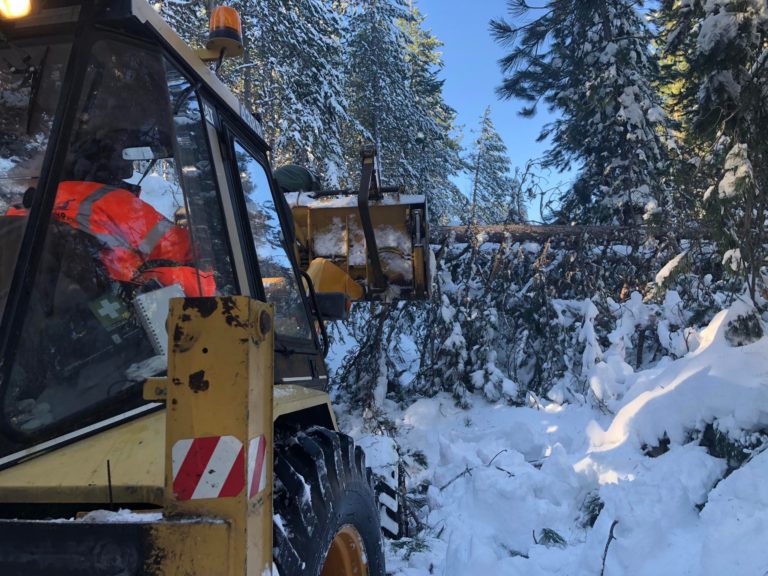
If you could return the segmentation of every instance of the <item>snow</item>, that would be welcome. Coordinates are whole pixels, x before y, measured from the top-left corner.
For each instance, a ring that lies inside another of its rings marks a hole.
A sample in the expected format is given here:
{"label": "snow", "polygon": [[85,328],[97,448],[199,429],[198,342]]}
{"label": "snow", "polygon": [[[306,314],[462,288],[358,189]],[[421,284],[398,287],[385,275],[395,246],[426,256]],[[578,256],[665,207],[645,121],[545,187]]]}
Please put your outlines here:
{"label": "snow", "polygon": [[739,192],[739,188],[748,184],[753,179],[753,169],[751,163],[748,158],[748,147],[744,144],[736,144],[728,153],[724,167],[725,171],[723,177],[718,186],[718,193],[725,198],[730,198],[735,196]]}
{"label": "snow", "polygon": [[722,8],[716,13],[712,13],[713,7],[716,2],[709,0],[706,8],[709,14],[702,22],[697,40],[697,47],[701,53],[708,53],[718,46],[725,45],[738,35],[738,18],[736,14],[729,12]]}
{"label": "snow", "polygon": [[736,248],[725,251],[722,262],[723,266],[727,266],[733,271],[737,271],[740,267],[742,262],[740,249]]}
{"label": "snow", "polygon": [[667,264],[664,265],[660,271],[656,274],[655,279],[656,284],[662,285],[677,268],[687,254],[687,251],[683,251],[670,260]]}
{"label": "snow", "polygon": [[[155,173],[149,173],[141,182],[141,191],[140,198],[149,204],[170,221],[174,221],[174,215],[178,209],[184,207],[184,202],[183,193],[178,183],[165,179],[162,175]],[[142,177],[142,172],[134,172],[133,176],[125,181],[132,184],[138,184]],[[175,180],[175,173],[170,179]]]}
{"label": "snow", "polygon": [[[759,542],[768,527],[768,454],[756,452],[736,471],[726,460],[709,453],[699,439],[708,426],[732,439],[760,435],[768,426],[768,337],[735,345],[728,337],[729,324],[753,311],[741,301],[715,316],[705,329],[690,328],[680,294],[665,289],[689,253],[681,251],[654,276],[664,303],[647,303],[637,291],[623,301],[607,300],[614,330],[597,330],[605,302],[594,300],[552,300],[556,324],[572,329],[583,350],[535,350],[543,357],[572,353],[576,357],[567,378],[582,380],[584,395],[565,394],[563,385],[541,398],[506,377],[505,361],[480,338],[461,330],[466,310],[447,297],[465,292],[441,269],[442,306],[437,313],[448,328],[442,347],[456,352],[462,364],[470,367],[466,410],[446,393],[399,406],[388,394],[387,359],[381,354],[371,400],[395,429],[395,438],[373,435],[351,409],[339,414],[341,427],[355,435],[375,470],[393,469],[399,452],[404,455],[415,512],[426,528],[414,539],[387,544],[389,572],[394,575],[569,575],[767,576],[768,552]],[[611,136],[587,145],[613,151],[591,176],[593,182],[611,181],[600,188],[603,207],[621,207],[630,195],[646,217],[665,211],[651,172],[665,160],[658,148],[671,139],[664,126],[666,114],[643,79],[641,63],[649,60],[642,29],[635,38],[619,14],[613,14],[614,41],[604,43],[597,19],[582,46],[588,73],[582,84],[602,104],[589,110],[592,124]],[[286,29],[297,31],[288,62],[262,68],[275,71],[274,78],[298,78],[319,89],[307,94],[296,82],[274,83],[275,104],[264,102],[266,127],[276,135],[275,158],[288,159],[292,152],[307,152],[310,164],[323,165],[326,181],[337,187],[346,172],[340,146],[340,126],[351,122],[340,76],[330,71],[343,68],[319,50],[341,53],[336,21],[317,22],[312,11],[296,9],[267,14],[260,30],[267,45]],[[718,55],[738,43],[743,16],[731,0],[680,0],[679,10],[703,9],[705,15],[693,38],[700,56]],[[729,151],[721,174],[704,196],[735,199],[755,181],[748,145],[727,140]],[[350,265],[366,264],[364,238],[352,216],[345,223],[337,217],[326,232],[314,236],[314,249],[319,255],[346,256]],[[142,181],[142,198],[171,220],[183,203],[175,173],[159,166]],[[631,363],[639,327],[656,332],[667,356],[637,370]],[[739,101],[743,81],[731,70],[713,70],[703,81],[702,98],[709,93]],[[40,402],[20,401],[30,431],[49,421],[65,390],[54,388]],[[357,195],[315,199],[305,192],[285,195],[290,205],[318,208],[357,208]],[[159,522],[161,514],[98,510],[86,515],[80,522]],[[398,335],[404,369],[396,376],[402,389],[412,380],[420,351],[412,337]],[[376,99],[396,109],[415,99],[403,83],[383,82],[388,91]],[[392,250],[381,254],[387,272],[410,281],[413,262]],[[409,236],[395,228],[375,231],[380,249],[410,246]],[[341,326],[333,334],[337,350],[331,370],[353,346],[353,336]],[[416,170],[404,160],[407,151],[381,150],[397,176]],[[132,366],[128,377],[139,380],[155,371],[162,355]],[[505,163],[481,194],[512,188]],[[389,195],[371,205],[423,204],[423,195]],[[725,251],[721,262],[735,272],[743,267],[740,250]],[[766,0],[746,0],[763,21],[768,21]],[[558,94],[559,101],[576,100],[586,94],[570,86]],[[381,119],[397,118],[398,127],[416,134],[414,122],[404,122],[389,109]],[[530,241],[513,249],[536,256],[545,248]],[[625,186],[629,167],[639,165],[651,175],[634,178]],[[533,280],[509,287],[520,296],[532,290]],[[612,253],[634,257],[632,246],[611,246]],[[0,158],[0,174],[7,174],[17,162]],[[305,483],[300,505],[311,505],[310,487]],[[296,55],[310,55],[318,65],[307,68]],[[380,27],[382,40],[392,40],[387,27]],[[281,517],[275,516],[276,529],[286,531]],[[526,406],[510,405],[525,396]],[[492,330],[512,328],[494,323]],[[366,136],[363,125],[351,126]],[[481,353],[482,363],[470,364]],[[565,66],[558,57],[551,65]]]}
{"label": "snow", "polygon": [[329,257],[345,255],[347,248],[346,228],[340,218],[333,218],[331,226],[315,233],[313,239],[313,248],[316,255]]}
{"label": "snow", "polygon": [[768,483],[757,481],[765,478],[768,473],[768,452],[762,452],[749,465],[735,472],[723,481],[710,493],[708,502],[701,515],[702,533],[702,566],[706,567],[706,574],[764,574],[768,565],[768,554],[765,549],[758,551],[754,541],[755,535],[764,534],[768,526],[768,518],[765,513],[768,503]]}
{"label": "snow", "polygon": [[[730,475],[726,460],[711,455],[699,441],[700,433],[708,423],[731,438],[745,437],[768,426],[768,337],[735,347],[726,336],[730,322],[753,311],[740,301],[715,316],[706,328],[688,333],[691,351],[676,360],[668,358],[649,369],[636,372],[622,360],[622,341],[634,323],[653,311],[637,294],[621,305],[621,315],[606,350],[592,351],[590,379],[604,393],[600,407],[589,403],[563,404],[537,399],[524,407],[488,402],[479,395],[469,396],[472,407],[461,410],[445,392],[403,407],[386,398],[381,405],[398,430],[395,439],[405,457],[407,481],[413,493],[424,494],[413,510],[427,527],[414,539],[387,543],[388,571],[395,576],[467,576],[476,574],[593,576],[599,574],[643,576],[762,576],[768,572],[768,548],[757,543],[768,527],[768,452],[756,453]],[[579,306],[558,301],[559,322],[583,321],[584,338],[590,338],[589,321],[596,313],[589,299]],[[340,417],[340,426],[360,438],[370,452],[377,450],[358,417],[346,413]],[[679,295],[669,291],[658,313],[671,325],[681,313]],[[407,455],[419,452],[427,462],[423,467]],[[389,458],[368,454],[371,463]],[[391,459],[392,447],[381,443]]]}
{"label": "snow", "polygon": [[368,435],[357,439],[357,444],[362,447],[366,454],[366,466],[371,467],[374,472],[383,475],[382,471],[397,466],[398,460],[398,456],[396,444],[390,437],[381,435]]}
{"label": "snow", "polygon": [[17,165],[13,160],[5,158],[0,158],[0,174],[4,177]]}
{"label": "snow", "polygon": [[[291,192],[285,194],[286,200],[291,207],[296,207],[301,206],[313,208],[356,208],[358,205],[358,198],[356,194],[344,196],[340,196],[324,197],[316,199],[312,197],[310,193],[302,192]],[[425,201],[425,195],[392,194],[388,194],[383,196],[381,200],[369,200],[370,206],[381,206],[403,204],[423,204]]]}
{"label": "snow", "polygon": [[[330,225],[320,230],[316,230],[313,237],[313,251],[318,256],[330,258],[339,257],[347,257],[349,265],[365,265],[367,258],[365,240],[362,230],[352,218],[347,219],[348,226],[340,217],[334,217]],[[411,241],[410,236],[400,229],[389,226],[380,226],[373,228],[383,268],[386,274],[393,283],[400,284],[411,282],[413,277],[413,266],[411,258]],[[391,247],[397,250],[386,250]]]}
{"label": "snow", "polygon": [[153,512],[137,512],[125,509],[121,509],[117,511],[97,510],[90,512],[81,518],[80,522],[89,523],[141,523],[158,522],[162,521],[162,512],[157,511]]}
{"label": "snow", "polygon": [[115,523],[124,524],[153,523],[165,522],[182,523],[195,523],[203,520],[207,523],[212,524],[221,524],[226,522],[214,516],[198,517],[200,516],[180,516],[172,519],[164,518],[161,510],[153,510],[139,511],[121,508],[115,511],[100,509],[91,511],[78,518],[64,518],[49,520],[45,521],[50,522],[62,523],[69,522],[103,524]]}

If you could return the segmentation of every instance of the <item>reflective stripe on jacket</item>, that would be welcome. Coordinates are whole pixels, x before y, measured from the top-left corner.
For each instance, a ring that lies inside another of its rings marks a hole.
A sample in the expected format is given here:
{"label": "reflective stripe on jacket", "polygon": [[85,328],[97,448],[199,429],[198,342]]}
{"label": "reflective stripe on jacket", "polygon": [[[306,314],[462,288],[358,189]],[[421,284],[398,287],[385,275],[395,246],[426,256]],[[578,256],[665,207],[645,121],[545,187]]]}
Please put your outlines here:
{"label": "reflective stripe on jacket", "polygon": [[7,216],[27,216],[29,213],[28,209],[21,207],[14,206],[10,206],[7,210],[5,214]]}
{"label": "reflective stripe on jacket", "polygon": [[191,243],[187,231],[173,224],[147,203],[141,200],[129,191],[92,182],[64,181],[59,184],[52,216],[88,233],[102,242],[108,248],[101,253],[101,258],[111,276],[116,280],[131,281],[144,262],[151,260],[167,260],[179,264],[187,264],[193,261]]}
{"label": "reflective stripe on jacket", "polygon": [[[64,222],[93,236],[106,247],[98,254],[112,279],[141,284],[153,278],[163,285],[179,283],[187,296],[215,296],[216,287],[212,272],[202,272],[193,266],[193,253],[190,237],[187,230],[172,223],[150,205],[129,191],[93,182],[77,181],[64,181],[59,184],[52,216],[57,220]],[[28,213],[27,209],[9,208],[5,215],[22,216]],[[152,261],[160,261],[174,264],[145,268],[145,264]]]}

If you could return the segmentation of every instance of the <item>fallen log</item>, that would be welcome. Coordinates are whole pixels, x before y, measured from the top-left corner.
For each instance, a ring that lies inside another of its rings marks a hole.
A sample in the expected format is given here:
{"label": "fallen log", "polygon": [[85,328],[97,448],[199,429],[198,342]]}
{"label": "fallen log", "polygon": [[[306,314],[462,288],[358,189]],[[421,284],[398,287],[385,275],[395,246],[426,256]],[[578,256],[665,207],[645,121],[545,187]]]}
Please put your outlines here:
{"label": "fallen log", "polygon": [[528,241],[545,242],[551,240],[577,240],[581,238],[591,238],[609,241],[641,242],[649,238],[667,237],[671,236],[678,240],[687,239],[704,239],[711,236],[711,231],[701,227],[692,227],[679,230],[657,227],[552,225],[506,224],[500,225],[466,227],[468,226],[437,226],[430,229],[430,243],[435,244],[442,244],[452,236],[457,243],[466,243],[473,238],[479,238],[484,242],[499,243],[503,242]]}

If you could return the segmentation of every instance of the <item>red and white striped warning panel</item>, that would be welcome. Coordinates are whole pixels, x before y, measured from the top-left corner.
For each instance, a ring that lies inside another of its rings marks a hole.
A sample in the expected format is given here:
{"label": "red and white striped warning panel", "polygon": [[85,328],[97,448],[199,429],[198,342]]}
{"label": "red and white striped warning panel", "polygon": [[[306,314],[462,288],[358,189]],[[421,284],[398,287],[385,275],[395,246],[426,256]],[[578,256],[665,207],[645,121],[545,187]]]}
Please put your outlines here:
{"label": "red and white striped warning panel", "polygon": [[232,435],[178,440],[172,448],[173,488],[176,499],[183,500],[233,497],[239,495],[245,485],[244,447],[241,441]]}
{"label": "red and white striped warning panel", "polygon": [[262,435],[250,440],[248,454],[248,484],[249,488],[248,495],[249,500],[266,488],[266,473],[267,469],[266,454],[266,438]]}

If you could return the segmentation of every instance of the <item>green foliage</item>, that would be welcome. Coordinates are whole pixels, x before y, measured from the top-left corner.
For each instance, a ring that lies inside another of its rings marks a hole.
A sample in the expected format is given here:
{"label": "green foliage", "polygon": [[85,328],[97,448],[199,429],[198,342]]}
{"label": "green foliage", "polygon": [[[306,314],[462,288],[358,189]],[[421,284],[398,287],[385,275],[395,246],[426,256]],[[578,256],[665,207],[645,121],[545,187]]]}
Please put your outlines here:
{"label": "green foliage", "polygon": [[507,150],[492,121],[490,107],[487,107],[482,117],[480,132],[467,161],[467,169],[471,177],[472,184],[471,191],[470,212],[466,215],[465,223],[472,225],[490,225],[523,222],[526,217],[525,204],[520,184],[510,173],[510,161],[507,155]]}
{"label": "green foliage", "polygon": [[544,127],[538,139],[551,142],[543,166],[566,170],[578,165],[579,173],[574,185],[562,196],[559,217],[568,222],[638,224],[643,216],[662,215],[670,203],[664,177],[670,156],[676,147],[669,131],[669,122],[653,85],[656,79],[657,65],[650,43],[651,35],[638,10],[637,3],[626,0],[549,0],[535,7],[524,0],[511,0],[508,4],[512,22],[501,19],[491,21],[492,32],[498,42],[511,50],[500,62],[504,78],[498,92],[503,98],[517,98],[531,103],[522,116],[532,116],[541,102],[557,116]]}
{"label": "green foliage", "polygon": [[[680,247],[676,243],[650,239],[636,247],[584,237],[577,242],[554,238],[546,243],[504,241],[500,244],[447,244],[439,253],[435,295],[416,318],[420,325],[401,326],[398,330],[415,335],[421,355],[417,379],[409,385],[407,396],[450,392],[459,406],[467,406],[473,392],[491,401],[524,404],[528,392],[562,401],[582,401],[591,395],[587,382],[589,373],[615,339],[621,338],[624,361],[637,370],[651,366],[664,356],[680,357],[688,352],[689,327],[704,325],[729,302],[730,294],[740,286],[728,280],[711,243],[689,243],[684,264],[659,287],[654,282],[657,271],[679,253]],[[626,311],[641,306],[629,332],[624,325]]]}
{"label": "green foliage", "polygon": [[760,317],[755,314],[748,314],[739,316],[729,322],[726,328],[725,335],[726,340],[733,346],[738,347],[747,345],[756,342],[764,336],[764,329]]}
{"label": "green foliage", "polygon": [[413,158],[416,181],[413,189],[427,194],[430,207],[429,216],[434,223],[443,224],[461,221],[462,216],[466,213],[467,200],[451,179],[463,168],[460,156],[461,148],[455,126],[457,113],[445,101],[442,94],[444,81],[438,77],[444,66],[441,55],[442,42],[426,27],[425,16],[421,14],[416,5],[411,2],[408,18],[398,20],[406,40],[406,60],[410,74],[409,79],[415,100],[427,121],[411,127],[414,140],[418,152]]}
{"label": "green foliage", "polygon": [[706,425],[703,430],[693,435],[699,438],[699,444],[705,447],[711,456],[724,459],[727,464],[726,476],[743,465],[755,454],[763,450],[768,442],[768,431],[743,433],[740,437],[735,438],[727,432],[722,430],[717,421]]}
{"label": "green foliage", "polygon": [[440,42],[423,27],[424,18],[415,7],[407,7],[403,0],[355,0],[348,11],[347,30],[343,44],[346,54],[345,69],[346,91],[351,114],[358,122],[361,129],[354,127],[346,135],[347,141],[354,146],[362,140],[372,140],[379,148],[382,178],[385,185],[403,185],[410,192],[426,193],[431,204],[430,217],[436,222],[450,220],[462,212],[462,196],[450,179],[461,167],[458,143],[452,134],[456,114],[445,102],[442,95],[442,83],[437,76],[442,64],[438,51]]}
{"label": "green foliage", "polygon": [[428,461],[426,456],[423,451],[419,450],[415,450],[409,452],[406,456],[411,458],[417,465],[424,469],[428,468]]}
{"label": "green foliage", "polygon": [[566,540],[558,533],[554,530],[549,528],[544,528],[541,533],[536,539],[538,544],[543,545],[549,548],[553,547],[566,548],[567,544]]}
{"label": "green foliage", "polygon": [[505,550],[509,556],[513,558],[518,557],[529,559],[529,555],[519,551],[511,548],[502,542],[500,544],[501,548]]}
{"label": "green foliage", "polygon": [[580,508],[581,516],[579,523],[582,528],[592,528],[604,507],[604,503],[596,492],[590,492],[585,498]]}
{"label": "green foliage", "polygon": [[[424,16],[401,0],[295,0],[288,5],[282,0],[234,0],[229,4],[241,13],[245,50],[242,60],[225,60],[218,73],[251,112],[262,118],[266,139],[273,148],[271,160],[276,167],[293,162],[307,167],[320,176],[325,187],[357,187],[360,167],[359,153],[362,143],[377,143],[382,161],[382,174],[384,185],[404,185],[409,193],[427,193],[430,204],[430,216],[434,222],[456,221],[464,213],[467,202],[451,179],[462,167],[455,127],[456,112],[445,103],[442,92],[440,42],[424,25]],[[162,14],[187,42],[196,47],[204,46],[208,20],[208,2],[159,2]]]}
{"label": "green foliage", "polygon": [[658,438],[658,443],[653,445],[643,444],[641,448],[642,448],[644,455],[650,458],[656,458],[668,452],[671,441],[667,434],[665,433],[659,440]]}
{"label": "green foliage", "polygon": [[654,15],[660,31],[658,42],[664,62],[660,84],[665,94],[668,107],[677,118],[684,142],[690,178],[678,180],[680,194],[705,215],[717,237],[723,254],[733,254],[737,249],[739,257],[735,269],[756,305],[763,306],[765,285],[762,272],[766,259],[765,225],[768,214],[768,145],[764,136],[768,127],[768,103],[765,97],[768,86],[768,22],[764,17],[765,3],[760,0],[724,0],[720,2],[691,1],[682,6],[672,0],[662,0]]}
{"label": "green foliage", "polygon": [[395,541],[391,541],[390,544],[393,548],[399,552],[405,560],[409,560],[411,556],[415,553],[428,551],[430,549],[428,544],[424,538],[420,537],[413,538],[405,538]]}

